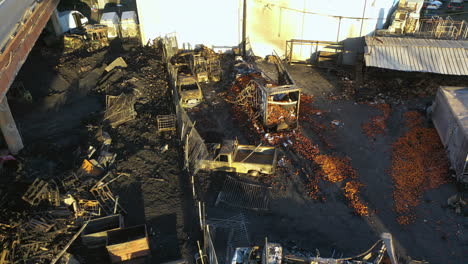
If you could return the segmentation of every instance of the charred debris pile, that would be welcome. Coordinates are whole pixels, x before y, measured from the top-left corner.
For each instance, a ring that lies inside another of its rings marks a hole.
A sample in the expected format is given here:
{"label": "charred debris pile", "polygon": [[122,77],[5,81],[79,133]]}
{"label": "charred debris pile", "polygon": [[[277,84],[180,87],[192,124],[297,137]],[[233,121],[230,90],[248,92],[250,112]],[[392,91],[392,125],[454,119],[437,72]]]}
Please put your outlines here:
{"label": "charred debris pile", "polygon": [[[125,199],[133,194],[127,192],[126,187],[145,177],[145,185],[154,190],[164,187],[166,196],[154,197],[170,204],[180,204],[181,193],[178,178],[180,167],[178,145],[174,140],[157,133],[156,115],[170,114],[173,108],[166,78],[167,74],[161,59],[160,51],[156,46],[139,48],[117,58],[108,50],[82,54],[76,53],[61,55],[56,70],[67,80],[78,82],[78,88],[84,93],[102,98],[102,110],[82,120],[83,131],[80,145],[63,147],[55,144],[53,139],[48,142],[33,142],[17,157],[2,155],[2,180],[0,184],[0,260],[4,263],[56,263],[72,258],[85,262],[90,248],[100,248],[114,257],[120,254],[130,256],[129,252],[111,252],[111,248],[105,237],[91,234],[108,229],[118,232],[139,232],[140,243],[144,250],[138,256],[150,255],[148,235],[152,231],[144,225],[145,217],[138,219],[132,214],[135,210],[135,201]],[[104,253],[101,264],[109,262],[109,255]],[[177,236],[183,236],[182,225],[178,225]],[[162,243],[161,247],[175,247]],[[146,218],[151,217],[148,212]]]}
{"label": "charred debris pile", "polygon": [[[363,185],[360,181],[357,172],[351,165],[349,158],[336,156],[328,154],[304,134],[298,122],[302,121],[302,125],[308,124],[311,116],[316,112],[311,105],[312,97],[302,94],[278,56],[273,55],[269,60],[275,64],[278,75],[273,77],[269,77],[261,71],[253,64],[240,60],[233,66],[236,73],[236,78],[231,88],[226,95],[226,101],[230,102],[234,118],[240,123],[248,121],[244,127],[245,133],[252,142],[275,146],[281,148],[285,156],[281,158],[279,164],[280,170],[294,170],[296,175],[300,174],[306,186],[306,195],[312,199],[325,201],[326,199],[319,187],[321,181],[334,183],[339,182],[343,184],[342,191],[354,213],[363,216],[369,215],[369,209],[366,203],[361,199],[360,194]],[[285,189],[280,184],[279,189]]]}

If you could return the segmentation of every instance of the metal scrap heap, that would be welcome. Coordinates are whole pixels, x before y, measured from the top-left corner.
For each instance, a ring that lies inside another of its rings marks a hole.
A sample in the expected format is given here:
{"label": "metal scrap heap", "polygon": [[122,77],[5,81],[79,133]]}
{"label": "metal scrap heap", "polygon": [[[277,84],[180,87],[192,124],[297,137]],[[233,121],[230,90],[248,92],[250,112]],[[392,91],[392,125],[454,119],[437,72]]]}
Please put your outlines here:
{"label": "metal scrap heap", "polygon": [[[252,126],[243,126],[249,130],[247,134],[251,136],[252,141],[256,142],[260,139],[264,144],[277,145],[289,149],[298,154],[306,161],[318,165],[312,171],[304,170],[302,164],[296,164],[296,168],[302,167],[296,174],[302,172],[307,179],[306,187],[308,196],[313,199],[326,199],[320,192],[319,184],[320,180],[343,184],[343,194],[348,199],[350,207],[359,215],[369,215],[368,205],[359,198],[360,189],[364,185],[357,180],[357,173],[352,167],[349,158],[327,155],[320,152],[320,148],[299,130],[294,129],[277,132],[280,124],[297,123],[299,119],[304,122],[311,121],[310,115],[321,112],[311,107],[312,97],[300,94],[296,98],[287,93],[280,93],[282,87],[286,87],[286,91],[292,87],[288,85],[280,86],[250,64],[240,60],[235,66],[236,79],[225,99],[232,104],[232,111],[235,119],[241,122],[249,121]],[[260,100],[262,92],[268,93],[268,91],[278,91],[263,101],[279,103],[269,105],[266,109],[266,118],[262,119],[261,104],[255,103]],[[295,99],[301,102],[300,109],[306,112],[299,117],[299,106],[284,108],[284,104],[288,104]],[[276,132],[265,133],[271,127],[277,128]],[[286,70],[284,76],[278,78],[285,80],[288,75]],[[290,78],[289,83],[295,84]]]}
{"label": "metal scrap heap", "polygon": [[2,209],[2,216],[0,222],[0,241],[2,245],[0,256],[1,263],[54,263],[60,259],[71,244],[81,233],[88,220],[92,218],[124,212],[110,188],[110,184],[125,174],[117,173],[109,170],[113,163],[116,155],[108,151],[111,140],[107,133],[103,132],[103,144],[99,152],[94,147],[90,147],[81,167],[69,175],[65,175],[59,178],[49,179],[37,178],[28,186],[21,199],[29,205],[29,210],[15,211],[17,210]]}
{"label": "metal scrap heap", "polygon": [[252,65],[244,61],[240,58],[237,58],[237,62],[234,66],[234,70],[236,74],[236,78],[231,89],[231,95],[227,100],[239,107],[246,114],[256,127],[276,131],[290,131],[296,128],[299,115],[300,89],[296,87],[291,78],[279,59],[275,60],[278,72],[278,80],[277,82],[270,79],[263,73]]}

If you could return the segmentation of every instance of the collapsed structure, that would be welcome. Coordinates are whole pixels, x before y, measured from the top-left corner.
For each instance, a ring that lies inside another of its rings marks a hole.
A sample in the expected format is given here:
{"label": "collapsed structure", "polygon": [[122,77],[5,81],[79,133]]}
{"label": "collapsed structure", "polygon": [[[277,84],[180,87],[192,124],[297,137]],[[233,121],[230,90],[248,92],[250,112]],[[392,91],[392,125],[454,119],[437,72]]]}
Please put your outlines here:
{"label": "collapsed structure", "polygon": [[82,28],[76,30],[71,33],[66,33],[63,38],[65,52],[69,53],[73,52],[77,50],[84,49],[89,52],[92,52],[99,49],[109,46],[108,35],[108,27],[103,25],[87,25]]}
{"label": "collapsed structure", "polygon": [[237,73],[235,83],[232,89],[237,94],[233,102],[242,108],[249,118],[268,131],[275,131],[292,130],[298,127],[300,98],[300,90],[296,85],[288,72],[277,55],[271,56],[277,70],[276,81],[272,80],[262,72],[255,68],[249,63],[241,61],[234,66],[234,69]]}
{"label": "collapsed structure", "polygon": [[[122,218],[127,212],[115,190],[115,182],[132,177],[128,173],[115,171],[116,154],[112,146],[113,141],[109,133],[101,129],[96,137],[100,145],[88,145],[83,154],[78,148],[78,166],[57,176],[45,175],[35,172],[35,178],[20,178],[20,182],[14,184],[21,186],[25,181],[29,183],[20,195],[21,204],[14,199],[9,200],[6,198],[16,193],[10,193],[10,188],[0,190],[0,204],[2,211],[0,226],[0,263],[55,263],[82,260],[86,252],[98,252],[91,257],[94,261],[105,262],[110,259],[113,263],[144,257],[150,255],[148,235],[145,225],[130,225]],[[136,99],[134,94],[120,94],[120,96],[107,96],[107,108],[100,121],[114,128],[135,118],[136,113],[133,107]],[[120,56],[114,62],[88,73],[82,78],[80,87],[84,92],[91,86],[105,83],[112,80],[112,76],[128,65]],[[11,156],[1,158],[5,161],[19,165],[19,161]],[[76,252],[75,246],[81,249],[74,255],[66,252]],[[12,204],[21,205],[14,209],[10,208]],[[7,170],[3,166],[2,174]],[[16,173],[23,172],[19,169]]]}
{"label": "collapsed structure", "polygon": [[[273,174],[276,168],[277,160],[277,152],[274,147],[243,145],[236,140],[224,140],[218,143],[206,144],[204,140],[196,130],[195,125],[198,119],[191,121],[195,116],[189,113],[199,111],[194,108],[205,101],[200,82],[219,82],[221,77],[221,69],[218,55],[212,50],[203,46],[192,51],[178,51],[176,37],[167,37],[163,40],[169,76],[171,82],[173,99],[178,111],[178,125],[182,130],[182,135],[189,131],[184,127],[189,126],[190,131],[186,140],[186,159],[190,160],[195,172],[199,170],[233,172],[257,176],[261,174]],[[260,109],[269,116],[276,111],[271,109],[272,103],[267,100],[273,101],[273,95],[263,97],[265,104]],[[266,94],[260,89],[256,89],[253,85],[254,92],[261,96]],[[282,77],[292,82],[290,75]],[[299,96],[299,90],[295,88],[296,96]],[[264,118],[265,121],[271,122],[271,119]],[[298,111],[297,106],[292,112]],[[196,149],[195,153],[189,149]],[[297,105],[298,101],[291,102]],[[293,120],[297,125],[297,119]],[[286,101],[285,105],[291,104]]]}

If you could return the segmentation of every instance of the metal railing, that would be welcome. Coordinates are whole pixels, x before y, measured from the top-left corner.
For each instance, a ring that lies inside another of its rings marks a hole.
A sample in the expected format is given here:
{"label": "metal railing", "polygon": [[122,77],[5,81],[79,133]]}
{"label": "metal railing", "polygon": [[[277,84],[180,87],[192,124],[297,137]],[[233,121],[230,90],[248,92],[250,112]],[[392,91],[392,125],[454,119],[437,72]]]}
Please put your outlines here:
{"label": "metal railing", "polygon": [[468,35],[468,24],[464,21],[456,21],[449,17],[445,18],[437,17],[438,18],[426,19],[421,19],[414,33],[415,36],[442,39],[447,39],[460,40],[467,39]]}

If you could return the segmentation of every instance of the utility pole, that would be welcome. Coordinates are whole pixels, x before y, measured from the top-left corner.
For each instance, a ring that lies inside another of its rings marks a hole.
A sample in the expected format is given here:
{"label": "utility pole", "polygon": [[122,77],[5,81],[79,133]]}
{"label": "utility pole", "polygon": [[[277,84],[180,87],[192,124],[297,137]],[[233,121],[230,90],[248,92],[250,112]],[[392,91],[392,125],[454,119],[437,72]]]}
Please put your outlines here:
{"label": "utility pole", "polygon": [[360,32],[359,37],[363,36],[362,35],[363,25],[366,9],[367,4],[367,0],[365,0],[364,6],[363,8],[363,12],[361,21]]}
{"label": "utility pole", "polygon": [[246,55],[246,28],[247,22],[246,24],[247,10],[247,0],[243,0],[243,11],[242,28],[242,55],[245,59]]}

